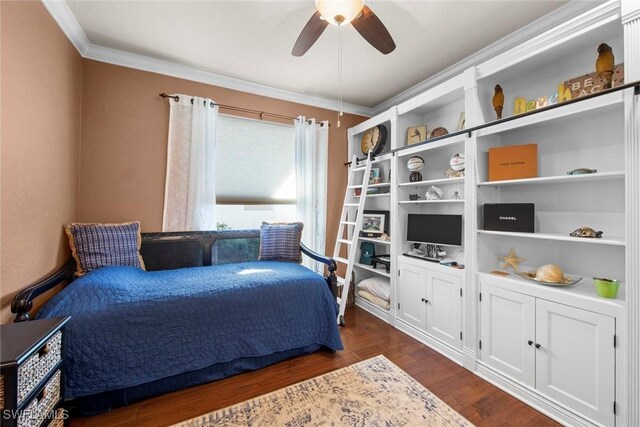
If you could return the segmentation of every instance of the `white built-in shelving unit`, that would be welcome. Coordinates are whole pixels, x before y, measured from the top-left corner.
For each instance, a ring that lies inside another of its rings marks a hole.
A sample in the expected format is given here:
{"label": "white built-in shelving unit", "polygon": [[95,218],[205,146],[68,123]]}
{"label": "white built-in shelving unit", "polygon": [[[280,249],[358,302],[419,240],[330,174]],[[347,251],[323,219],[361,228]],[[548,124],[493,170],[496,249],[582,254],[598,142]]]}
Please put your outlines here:
{"label": "white built-in shelving unit", "polygon": [[[361,238],[376,243],[376,251],[391,254],[391,274],[380,268],[356,264],[356,282],[374,275],[390,278],[392,307],[387,311],[358,298],[355,303],[564,424],[594,426],[640,426],[640,272],[640,99],[633,87],[496,123],[491,101],[496,83],[502,85],[505,95],[503,118],[512,116],[515,97],[532,99],[553,94],[561,82],[593,72],[597,46],[604,42],[612,46],[617,64],[625,62],[625,82],[640,81],[640,7],[629,2],[610,1],[594,4],[589,10],[445,81],[349,130],[349,158],[360,154],[361,133],[380,123],[388,128],[389,142],[376,160],[387,182],[380,185],[386,193],[367,196],[367,209],[390,211],[390,241]],[[403,256],[411,248],[406,239],[407,216],[414,213],[463,214],[463,246],[447,248],[448,258],[466,266],[462,270]],[[506,147],[532,143],[538,144],[538,177],[498,181],[488,181],[488,149]],[[487,203],[535,203],[535,233],[520,233],[483,230],[482,206]],[[575,285],[563,287],[545,286],[515,275],[497,276],[489,272],[502,269],[501,259],[513,248],[523,260],[523,272],[550,263],[560,265],[566,274],[583,279]],[[406,147],[407,128],[422,125],[446,128],[452,135]],[[595,293],[592,277],[611,277],[622,281],[617,299],[603,299]],[[466,154],[466,177],[449,178],[444,174],[454,153]],[[421,182],[409,182],[408,159],[416,155],[425,159]],[[598,239],[570,237],[569,232],[586,225],[605,233]],[[423,197],[430,186],[437,186],[445,192],[442,200],[427,200]],[[598,169],[596,174],[567,175],[576,168]],[[474,131],[455,132],[462,110],[466,116],[465,129]]]}

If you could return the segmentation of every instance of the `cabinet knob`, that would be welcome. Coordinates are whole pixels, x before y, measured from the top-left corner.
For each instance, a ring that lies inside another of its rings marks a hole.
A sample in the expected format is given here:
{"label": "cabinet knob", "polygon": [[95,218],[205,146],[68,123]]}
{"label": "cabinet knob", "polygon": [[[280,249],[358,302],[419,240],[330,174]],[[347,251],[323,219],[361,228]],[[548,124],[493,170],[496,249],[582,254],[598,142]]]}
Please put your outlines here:
{"label": "cabinet knob", "polygon": [[429,303],[429,300],[425,299],[426,298],[421,298],[421,301],[425,303]]}
{"label": "cabinet knob", "polygon": [[533,341],[532,340],[528,340],[528,344],[530,347],[533,343]]}
{"label": "cabinet knob", "polygon": [[541,345],[538,343],[535,344],[536,349],[540,349]]}

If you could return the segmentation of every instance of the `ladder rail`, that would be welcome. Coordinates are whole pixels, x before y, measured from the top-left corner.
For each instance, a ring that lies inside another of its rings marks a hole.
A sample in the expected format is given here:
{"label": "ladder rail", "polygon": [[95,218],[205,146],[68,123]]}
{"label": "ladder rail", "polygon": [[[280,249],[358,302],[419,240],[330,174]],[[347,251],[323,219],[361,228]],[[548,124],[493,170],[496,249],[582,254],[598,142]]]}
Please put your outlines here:
{"label": "ladder rail", "polygon": [[[355,264],[356,256],[358,249],[357,245],[359,236],[359,232],[362,228],[363,220],[363,214],[366,203],[372,160],[371,151],[367,157],[367,161],[363,171],[360,196],[357,206],[357,212],[355,216],[355,221],[351,235],[347,234],[347,240],[351,240],[350,244],[347,244],[348,250],[347,265],[340,302],[340,306],[338,320],[339,324],[344,324],[344,315],[351,282],[350,278]],[[349,213],[349,201],[354,197],[351,193],[352,189],[348,188],[353,186],[354,175],[361,172],[361,167],[354,171],[357,160],[355,155],[352,164],[352,168],[349,173],[349,178],[344,200],[343,207],[334,254],[334,258],[337,257],[343,260],[340,256],[340,247],[346,243],[343,238],[344,234],[344,226],[343,221],[352,222],[348,215]],[[347,217],[345,221],[345,213]]]}

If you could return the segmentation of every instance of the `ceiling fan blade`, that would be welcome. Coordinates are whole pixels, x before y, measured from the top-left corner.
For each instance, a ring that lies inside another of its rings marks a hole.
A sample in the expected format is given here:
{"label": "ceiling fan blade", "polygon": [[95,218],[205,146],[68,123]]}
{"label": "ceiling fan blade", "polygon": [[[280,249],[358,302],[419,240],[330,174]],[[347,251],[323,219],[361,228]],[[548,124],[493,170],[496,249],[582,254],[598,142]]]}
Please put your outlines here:
{"label": "ceiling fan blade", "polygon": [[321,19],[321,15],[317,10],[309,20],[300,34],[292,50],[292,55],[298,57],[304,55],[317,40],[329,24],[325,19]]}
{"label": "ceiling fan blade", "polygon": [[393,51],[396,47],[396,46],[390,34],[384,25],[369,7],[365,5],[362,10],[361,14],[352,21],[351,23],[364,39],[383,54],[387,54]]}

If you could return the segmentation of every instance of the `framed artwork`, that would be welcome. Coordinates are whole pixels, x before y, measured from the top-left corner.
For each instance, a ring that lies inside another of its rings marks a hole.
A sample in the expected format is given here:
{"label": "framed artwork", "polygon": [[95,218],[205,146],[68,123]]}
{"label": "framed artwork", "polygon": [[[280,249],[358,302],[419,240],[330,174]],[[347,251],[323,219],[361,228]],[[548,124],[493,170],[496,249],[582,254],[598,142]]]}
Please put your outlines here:
{"label": "framed artwork", "polygon": [[364,219],[368,215],[384,215],[383,232],[386,233],[389,237],[390,235],[389,229],[390,219],[390,211],[386,210],[364,210],[363,225],[364,223]]}
{"label": "framed artwork", "polygon": [[421,126],[409,127],[407,130],[407,146],[415,144],[426,140],[428,135],[427,132],[427,128],[426,124]]}
{"label": "framed artwork", "polygon": [[363,213],[363,220],[362,231],[368,233],[372,233],[381,234],[384,232],[385,220],[385,215],[381,214],[373,214]]}
{"label": "framed artwork", "polygon": [[463,130],[465,127],[465,113],[463,110],[460,115],[459,121],[457,126],[457,130]]}
{"label": "framed artwork", "polygon": [[369,180],[369,184],[382,182],[380,180],[380,168],[371,168],[370,173]]}

